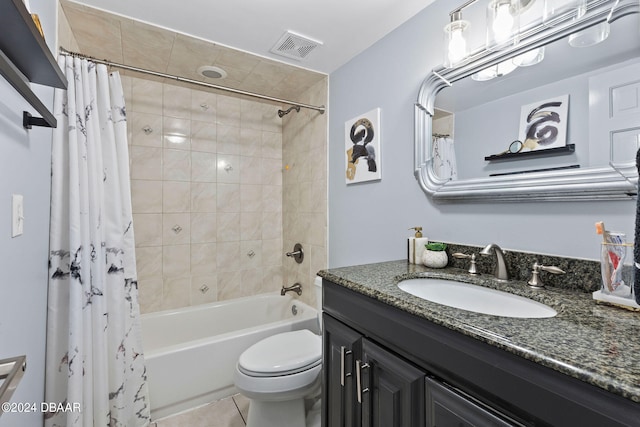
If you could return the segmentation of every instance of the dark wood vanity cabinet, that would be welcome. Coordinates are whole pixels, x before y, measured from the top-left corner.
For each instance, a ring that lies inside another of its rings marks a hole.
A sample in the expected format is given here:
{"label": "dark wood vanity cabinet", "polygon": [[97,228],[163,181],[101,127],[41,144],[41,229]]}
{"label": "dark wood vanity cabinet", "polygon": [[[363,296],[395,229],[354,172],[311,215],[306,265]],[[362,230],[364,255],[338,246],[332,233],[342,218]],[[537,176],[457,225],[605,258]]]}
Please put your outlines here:
{"label": "dark wood vanity cabinet", "polygon": [[324,397],[322,403],[324,407],[323,427],[352,427],[359,426],[361,422],[359,407],[357,400],[355,382],[355,361],[362,359],[361,351],[362,335],[327,315],[323,315],[323,376]]}
{"label": "dark wood vanity cabinet", "polygon": [[425,373],[403,359],[365,338],[359,333],[329,316],[323,315],[324,368],[325,393],[323,402],[326,402],[324,422],[324,427],[424,427],[424,385]]}
{"label": "dark wood vanity cabinet", "polygon": [[560,373],[439,325],[327,281],[323,279],[323,427],[473,427],[554,426],[607,427],[640,425],[640,405],[615,394]]}

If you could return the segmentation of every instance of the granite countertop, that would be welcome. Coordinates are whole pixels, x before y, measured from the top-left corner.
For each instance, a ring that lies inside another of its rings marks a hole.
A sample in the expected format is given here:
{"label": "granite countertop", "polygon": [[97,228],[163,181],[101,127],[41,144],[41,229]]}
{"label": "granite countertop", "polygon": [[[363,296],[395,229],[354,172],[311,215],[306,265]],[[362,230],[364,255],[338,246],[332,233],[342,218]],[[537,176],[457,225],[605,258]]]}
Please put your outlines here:
{"label": "granite countertop", "polygon": [[[592,298],[590,293],[556,288],[532,289],[521,281],[498,282],[490,275],[471,276],[464,270],[456,268],[432,269],[402,260],[323,270],[317,274],[328,280],[349,289],[484,342],[634,401],[640,403],[640,314],[619,308],[598,304]],[[505,291],[532,299],[553,307],[558,313],[555,317],[538,319],[498,317],[454,308],[423,300],[399,289],[396,284],[401,280],[419,277],[433,277],[458,280]]]}

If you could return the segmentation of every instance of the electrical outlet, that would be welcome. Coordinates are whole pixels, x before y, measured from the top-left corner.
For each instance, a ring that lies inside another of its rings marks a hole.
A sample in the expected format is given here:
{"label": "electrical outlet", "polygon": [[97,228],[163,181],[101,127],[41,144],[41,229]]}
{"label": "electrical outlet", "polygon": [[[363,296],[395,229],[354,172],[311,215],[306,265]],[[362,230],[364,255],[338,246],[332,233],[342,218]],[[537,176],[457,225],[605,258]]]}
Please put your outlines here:
{"label": "electrical outlet", "polygon": [[24,226],[24,208],[23,195],[15,194],[12,197],[12,237],[16,237],[23,234]]}

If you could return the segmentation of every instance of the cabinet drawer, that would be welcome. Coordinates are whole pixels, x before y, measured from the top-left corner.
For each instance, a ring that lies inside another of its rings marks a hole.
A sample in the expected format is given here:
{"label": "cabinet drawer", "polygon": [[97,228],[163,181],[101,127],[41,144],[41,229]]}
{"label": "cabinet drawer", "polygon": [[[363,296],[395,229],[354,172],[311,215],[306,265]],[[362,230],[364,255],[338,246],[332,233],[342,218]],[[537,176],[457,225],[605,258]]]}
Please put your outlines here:
{"label": "cabinet drawer", "polygon": [[430,378],[426,378],[426,387],[427,427],[519,427],[520,424],[511,423],[478,405],[466,397],[445,385]]}

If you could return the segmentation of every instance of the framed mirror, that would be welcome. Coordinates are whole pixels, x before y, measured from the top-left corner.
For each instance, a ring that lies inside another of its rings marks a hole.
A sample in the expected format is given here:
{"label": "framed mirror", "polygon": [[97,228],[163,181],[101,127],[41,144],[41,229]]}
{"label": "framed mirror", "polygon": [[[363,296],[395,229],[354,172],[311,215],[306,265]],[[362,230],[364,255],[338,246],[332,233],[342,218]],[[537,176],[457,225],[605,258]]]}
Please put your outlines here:
{"label": "framed mirror", "polygon": [[[519,43],[501,50],[477,50],[455,68],[437,68],[423,81],[415,107],[415,175],[423,190],[437,202],[528,201],[617,200],[636,198],[638,178],[635,158],[640,142],[640,8],[637,0],[597,0],[588,2],[586,13],[578,20],[572,16],[560,17],[551,25],[533,24],[521,31]],[[442,133],[448,135],[455,143],[456,177],[442,171],[436,161],[440,149],[432,136]],[[534,57],[544,47],[544,61],[531,66],[522,65],[523,59]],[[602,38],[606,29],[605,41],[589,47],[578,47],[592,42],[593,37]],[[494,79],[484,80],[482,74],[493,70]],[[494,72],[509,63],[512,72]]]}

